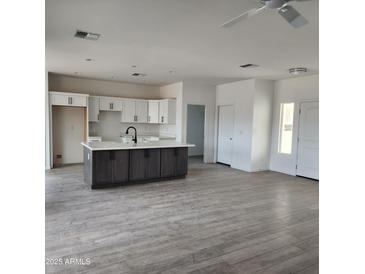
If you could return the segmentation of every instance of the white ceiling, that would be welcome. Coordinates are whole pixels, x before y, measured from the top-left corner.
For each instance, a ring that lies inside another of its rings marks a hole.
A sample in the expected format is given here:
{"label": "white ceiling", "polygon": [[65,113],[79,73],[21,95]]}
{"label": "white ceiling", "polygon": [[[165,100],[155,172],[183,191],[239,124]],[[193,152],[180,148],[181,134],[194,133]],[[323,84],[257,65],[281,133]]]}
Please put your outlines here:
{"label": "white ceiling", "polygon": [[[51,72],[90,78],[153,84],[162,84],[185,80],[207,81],[215,84],[253,77],[269,79],[278,79],[289,78],[288,67],[307,67],[311,73],[318,73],[318,1],[298,2],[290,2],[310,23],[299,29],[294,29],[274,10],[269,10],[231,28],[225,29],[219,27],[222,23],[246,10],[259,6],[255,0],[84,0],[46,0],[46,68]],[[73,37],[77,29],[101,34],[99,41],[90,41]],[[259,64],[259,68],[242,70],[239,66],[247,63]],[[135,72],[145,73],[148,77],[138,78],[130,76]],[[86,62],[85,58],[93,58],[94,62]],[[131,68],[134,64],[138,68]]]}

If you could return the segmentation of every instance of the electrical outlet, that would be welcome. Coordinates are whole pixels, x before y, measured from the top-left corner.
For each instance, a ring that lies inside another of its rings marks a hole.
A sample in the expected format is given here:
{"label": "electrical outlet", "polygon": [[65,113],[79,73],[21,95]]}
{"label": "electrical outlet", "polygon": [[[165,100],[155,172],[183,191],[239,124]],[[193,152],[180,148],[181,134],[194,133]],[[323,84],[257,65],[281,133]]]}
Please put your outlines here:
{"label": "electrical outlet", "polygon": [[62,157],[62,155],[61,154],[57,154],[56,157],[57,159],[61,159]]}

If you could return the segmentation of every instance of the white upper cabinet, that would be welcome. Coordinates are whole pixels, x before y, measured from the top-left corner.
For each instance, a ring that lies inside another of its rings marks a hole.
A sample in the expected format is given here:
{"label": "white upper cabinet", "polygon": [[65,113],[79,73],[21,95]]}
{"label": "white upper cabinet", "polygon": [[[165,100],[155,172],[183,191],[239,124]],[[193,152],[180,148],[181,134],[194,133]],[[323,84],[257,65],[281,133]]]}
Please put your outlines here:
{"label": "white upper cabinet", "polygon": [[140,123],[147,123],[148,111],[148,102],[144,100],[140,100],[136,101],[132,100],[125,100],[123,103],[124,108],[123,106],[122,117],[121,122],[130,123],[135,123],[133,122]]}
{"label": "white upper cabinet", "polygon": [[159,100],[149,100],[148,103],[148,117],[147,119],[148,123],[159,123]]}
{"label": "white upper cabinet", "polygon": [[163,99],[165,100],[160,100],[159,105],[159,123],[162,124],[176,124],[176,100],[168,99]]}
{"label": "white upper cabinet", "polygon": [[87,99],[88,95],[80,94],[65,93],[59,92],[50,92],[52,105],[65,106],[85,107],[87,106]]}
{"label": "white upper cabinet", "polygon": [[100,97],[100,110],[103,111],[122,111],[122,100],[118,99],[119,98],[107,97]]}
{"label": "white upper cabinet", "polygon": [[89,122],[98,122],[99,120],[100,99],[101,98],[94,96],[90,96],[89,99],[88,111],[89,117]]}
{"label": "white upper cabinet", "polygon": [[136,122],[141,123],[147,123],[148,121],[148,101],[142,100],[144,101],[136,101],[135,104],[135,110],[136,110],[135,114],[136,118]]}
{"label": "white upper cabinet", "polygon": [[121,122],[132,123],[132,122],[136,122],[135,119],[136,106],[134,101],[124,101],[123,104],[123,108]]}

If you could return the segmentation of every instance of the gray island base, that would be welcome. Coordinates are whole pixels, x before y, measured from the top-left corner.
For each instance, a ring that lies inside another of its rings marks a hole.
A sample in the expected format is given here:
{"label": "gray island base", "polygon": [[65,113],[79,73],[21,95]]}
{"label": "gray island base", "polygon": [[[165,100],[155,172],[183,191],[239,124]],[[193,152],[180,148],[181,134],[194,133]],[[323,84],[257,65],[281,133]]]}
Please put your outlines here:
{"label": "gray island base", "polygon": [[158,142],[135,144],[126,144],[114,142],[108,142],[82,143],[84,152],[84,179],[90,185],[92,189],[96,189],[121,186],[139,182],[150,182],[181,178],[186,176],[188,168],[188,147],[195,146],[172,141],[162,141]]}

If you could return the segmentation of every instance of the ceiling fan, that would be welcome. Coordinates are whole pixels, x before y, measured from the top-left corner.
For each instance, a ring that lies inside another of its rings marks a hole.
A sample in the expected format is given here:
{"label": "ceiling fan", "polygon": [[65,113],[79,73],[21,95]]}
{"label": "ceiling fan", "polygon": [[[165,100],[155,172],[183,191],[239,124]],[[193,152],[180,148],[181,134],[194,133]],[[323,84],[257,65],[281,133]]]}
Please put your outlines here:
{"label": "ceiling fan", "polygon": [[221,27],[227,28],[232,26],[236,24],[241,21],[248,19],[253,16],[260,13],[266,9],[277,9],[279,14],[294,28],[299,28],[307,24],[308,22],[299,12],[287,3],[296,1],[298,2],[309,1],[311,0],[258,0],[263,5],[258,8],[249,10],[235,17],[221,25]]}

